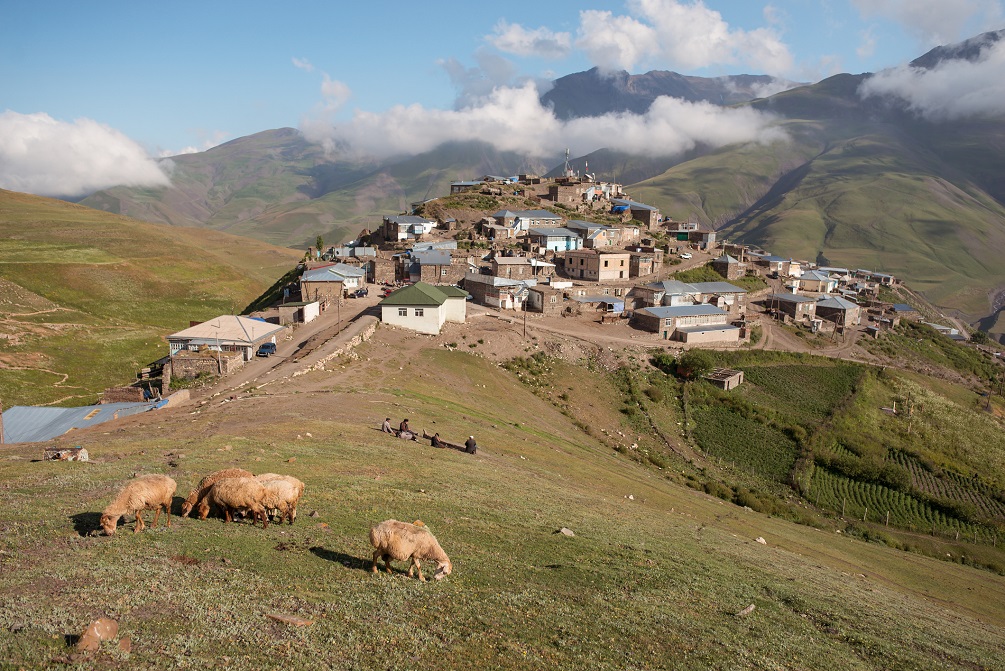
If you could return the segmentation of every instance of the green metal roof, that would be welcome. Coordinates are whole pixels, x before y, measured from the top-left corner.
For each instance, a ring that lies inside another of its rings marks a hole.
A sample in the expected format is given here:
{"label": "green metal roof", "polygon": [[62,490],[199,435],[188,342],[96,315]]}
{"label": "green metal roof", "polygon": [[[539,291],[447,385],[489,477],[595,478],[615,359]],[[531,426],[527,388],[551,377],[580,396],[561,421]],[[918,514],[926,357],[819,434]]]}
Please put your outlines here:
{"label": "green metal roof", "polygon": [[[455,287],[440,287],[421,282],[416,283],[397,290],[381,301],[380,305],[422,306],[426,305],[437,306],[442,305],[450,296],[467,296],[466,292]],[[462,293],[454,293],[455,290]],[[452,290],[448,293],[447,289]]]}

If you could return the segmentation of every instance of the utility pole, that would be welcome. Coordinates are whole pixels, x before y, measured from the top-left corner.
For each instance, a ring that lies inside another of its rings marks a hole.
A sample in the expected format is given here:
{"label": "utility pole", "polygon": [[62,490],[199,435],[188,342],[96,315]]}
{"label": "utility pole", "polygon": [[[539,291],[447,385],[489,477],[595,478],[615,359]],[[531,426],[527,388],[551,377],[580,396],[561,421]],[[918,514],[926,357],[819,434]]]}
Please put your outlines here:
{"label": "utility pole", "polygon": [[222,375],[221,349],[219,335],[220,324],[218,319],[218,322],[214,325],[216,336],[216,351],[218,367],[218,375]]}

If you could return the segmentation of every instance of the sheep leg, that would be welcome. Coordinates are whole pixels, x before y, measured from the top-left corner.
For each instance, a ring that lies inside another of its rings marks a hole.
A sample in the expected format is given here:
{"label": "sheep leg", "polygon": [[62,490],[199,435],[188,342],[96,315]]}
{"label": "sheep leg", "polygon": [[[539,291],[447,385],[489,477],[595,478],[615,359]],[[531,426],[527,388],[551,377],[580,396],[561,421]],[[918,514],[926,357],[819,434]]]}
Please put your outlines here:
{"label": "sheep leg", "polygon": [[390,563],[390,555],[386,554],[385,553],[384,558],[385,566],[386,570],[389,574],[393,573],[393,570]]}
{"label": "sheep leg", "polygon": [[161,513],[161,506],[159,503],[155,508],[155,514],[153,520],[151,524],[151,528],[156,528],[157,522]]}
{"label": "sheep leg", "polygon": [[165,514],[166,518],[166,525],[169,529],[171,526],[171,517],[170,502],[164,505]]}
{"label": "sheep leg", "polygon": [[231,512],[229,507],[224,507],[224,522],[227,523],[231,522],[232,520]]}
{"label": "sheep leg", "polygon": [[137,533],[143,530],[145,527],[142,516],[142,511],[136,511],[136,520],[134,529],[134,533]]}
{"label": "sheep leg", "polygon": [[378,568],[378,563],[382,555],[380,550],[376,550],[373,554],[372,571],[374,573],[378,573],[379,569]]}
{"label": "sheep leg", "polygon": [[[426,582],[426,579],[421,572],[421,566],[419,560],[413,556],[412,561],[412,565],[415,569],[418,575],[418,579],[422,582]],[[410,567],[408,574],[410,578],[412,575],[412,567]]]}

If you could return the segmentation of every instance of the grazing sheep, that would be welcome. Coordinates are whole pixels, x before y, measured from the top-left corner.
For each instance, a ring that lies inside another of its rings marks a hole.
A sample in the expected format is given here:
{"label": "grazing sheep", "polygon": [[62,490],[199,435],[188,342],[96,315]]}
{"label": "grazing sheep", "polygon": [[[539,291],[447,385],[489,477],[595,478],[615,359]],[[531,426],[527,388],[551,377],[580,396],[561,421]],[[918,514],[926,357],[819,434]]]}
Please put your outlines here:
{"label": "grazing sheep", "polygon": [[253,477],[252,473],[246,470],[237,468],[229,468],[216,471],[202,478],[196,488],[192,489],[182,505],[182,517],[188,517],[192,510],[206,494],[211,486],[217,481],[225,478],[244,477]]}
{"label": "grazing sheep", "polygon": [[265,504],[267,511],[270,515],[279,513],[281,522],[284,514],[290,526],[296,518],[298,503],[303,494],[305,487],[304,483],[295,477],[271,473],[265,473],[254,477],[265,486],[267,494]]}
{"label": "grazing sheep", "polygon": [[170,510],[174,494],[177,486],[174,480],[164,475],[145,475],[133,479],[124,486],[113,502],[105,508],[100,519],[100,525],[105,535],[114,535],[119,518],[135,513],[135,523],[134,534],[145,528],[141,512],[146,509],[156,510],[151,526],[155,527],[163,506],[166,517],[166,526],[171,527]]}
{"label": "grazing sheep", "polygon": [[452,565],[448,557],[427,527],[418,521],[413,524],[392,520],[387,520],[371,528],[369,536],[371,544],[374,548],[372,569],[374,573],[378,572],[378,561],[383,558],[387,572],[392,572],[389,560],[402,561],[410,559],[411,563],[407,575],[411,578],[414,568],[418,573],[418,580],[425,582],[419,560],[432,560],[438,562],[433,578],[438,581],[452,572]]}
{"label": "grazing sheep", "polygon": [[253,516],[252,525],[260,518],[263,524],[263,529],[267,528],[268,522],[263,502],[267,496],[264,486],[252,477],[240,477],[238,478],[226,478],[218,481],[211,486],[206,495],[197,505],[198,519],[206,519],[212,506],[219,508],[224,514],[225,523],[232,521],[232,514],[238,512],[246,513],[250,512]]}

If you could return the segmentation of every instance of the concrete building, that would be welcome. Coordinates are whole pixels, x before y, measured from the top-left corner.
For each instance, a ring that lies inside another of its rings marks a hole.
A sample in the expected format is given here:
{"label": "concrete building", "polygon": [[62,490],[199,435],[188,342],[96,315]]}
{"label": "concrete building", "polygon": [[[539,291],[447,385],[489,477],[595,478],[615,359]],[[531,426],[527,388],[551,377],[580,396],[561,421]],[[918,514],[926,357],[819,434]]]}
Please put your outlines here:
{"label": "concrete building", "polygon": [[421,281],[393,292],[379,303],[382,322],[428,334],[438,334],[445,322],[465,323],[467,291],[451,286],[434,286]]}
{"label": "concrete building", "polygon": [[630,278],[630,265],[631,255],[628,251],[610,252],[591,249],[576,250],[566,252],[564,260],[564,271],[566,276],[571,278],[601,282],[626,279]]}

